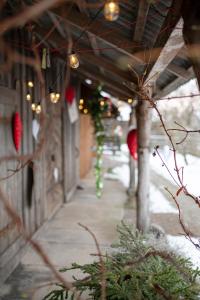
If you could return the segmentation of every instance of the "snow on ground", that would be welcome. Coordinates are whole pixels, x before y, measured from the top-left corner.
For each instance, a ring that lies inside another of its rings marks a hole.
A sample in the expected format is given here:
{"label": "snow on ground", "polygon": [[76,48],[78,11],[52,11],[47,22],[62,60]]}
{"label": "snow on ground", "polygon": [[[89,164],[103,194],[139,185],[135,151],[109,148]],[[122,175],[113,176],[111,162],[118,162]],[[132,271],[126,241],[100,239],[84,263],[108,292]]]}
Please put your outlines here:
{"label": "snow on ground", "polygon": [[[199,197],[200,193],[199,181],[200,169],[200,158],[188,154],[187,157],[188,165],[186,165],[183,154],[177,153],[177,160],[179,168],[183,167],[183,174],[184,184],[186,184],[189,191]],[[175,184],[174,180],[172,178],[169,174],[164,166],[162,166],[162,162],[158,156],[153,157],[152,155],[151,160],[151,168],[157,173],[161,175],[174,184]],[[159,149],[159,151],[165,162],[170,171],[175,179],[177,179],[176,173],[174,170],[174,160],[172,152],[171,152],[167,146],[165,146],[164,149]]]}
{"label": "snow on ground", "polygon": [[150,211],[153,213],[165,213],[178,214],[178,210],[170,204],[170,203],[162,193],[152,184],[151,183],[150,190]]}
{"label": "snow on ground", "polygon": [[[167,239],[169,246],[171,250],[186,257],[190,259],[194,266],[200,268],[200,250],[195,247],[192,243],[183,236],[175,236],[167,235]],[[115,157],[112,152],[106,152],[110,159],[115,160],[122,162],[121,166],[116,167],[112,169],[112,172],[105,174],[105,178],[115,180],[119,180],[127,189],[129,185],[129,175],[130,177],[128,162],[128,152],[126,148],[126,145],[122,145],[122,152],[118,152]],[[184,157],[180,154],[177,155],[178,161],[180,166],[184,166],[184,180],[193,192],[198,192],[198,185],[199,181],[198,178],[200,167],[200,158],[195,157],[187,154],[187,159],[189,163],[188,167],[185,164]],[[178,212],[165,197],[155,186],[151,184],[150,189],[150,211],[153,213],[168,213],[177,214]],[[167,179],[174,183],[171,178],[168,174],[160,161],[159,157],[151,157],[151,166],[154,171],[163,176]],[[168,166],[173,170],[173,158],[169,151],[166,147],[162,152],[166,161]],[[194,243],[198,243],[198,239],[193,239]],[[174,175],[175,172],[172,171]]]}
{"label": "snow on ground", "polygon": [[[196,248],[192,243],[192,242],[185,238],[187,237],[183,236],[173,236],[167,235],[167,240],[171,250],[190,259],[194,266],[195,267],[199,267],[200,269],[200,249]],[[193,239],[194,244],[195,243],[199,243],[197,239]]]}
{"label": "snow on ground", "polygon": [[[104,178],[114,180],[118,180],[127,188],[129,187],[130,175],[129,171],[128,158],[128,151],[127,153],[126,148],[123,144],[122,146],[122,150],[121,155],[119,152],[116,157],[112,155],[109,159],[121,161],[123,164],[112,169],[112,172],[108,173],[105,173]],[[152,184],[151,183],[150,190],[150,211],[153,213],[169,213],[176,214],[178,213],[177,209],[170,204],[170,203],[160,191]],[[113,154],[111,153],[105,152],[107,153],[105,154]],[[124,163],[126,161],[128,162]],[[127,159],[124,158],[126,157]]]}

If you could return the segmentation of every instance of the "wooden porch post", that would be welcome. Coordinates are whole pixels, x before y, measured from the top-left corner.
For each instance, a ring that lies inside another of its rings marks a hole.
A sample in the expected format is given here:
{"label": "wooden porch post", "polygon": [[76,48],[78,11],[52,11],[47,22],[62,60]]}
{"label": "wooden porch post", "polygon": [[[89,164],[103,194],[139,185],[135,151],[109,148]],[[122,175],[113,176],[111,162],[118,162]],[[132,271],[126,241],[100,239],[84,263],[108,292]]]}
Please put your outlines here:
{"label": "wooden porch post", "polygon": [[189,59],[190,58],[193,65],[193,67],[198,83],[200,89],[200,17],[199,19],[200,13],[200,1],[198,0],[189,1],[191,0],[186,0],[183,2],[182,11],[182,15],[184,22],[183,30],[183,34],[184,40],[188,48]]}
{"label": "wooden porch post", "polygon": [[150,223],[149,200],[150,173],[150,161],[149,163],[150,155],[150,142],[151,120],[151,111],[149,107],[149,102],[145,101],[139,101],[136,111],[137,124],[138,136],[138,176],[137,201],[137,229],[143,232],[147,232],[149,229]]}

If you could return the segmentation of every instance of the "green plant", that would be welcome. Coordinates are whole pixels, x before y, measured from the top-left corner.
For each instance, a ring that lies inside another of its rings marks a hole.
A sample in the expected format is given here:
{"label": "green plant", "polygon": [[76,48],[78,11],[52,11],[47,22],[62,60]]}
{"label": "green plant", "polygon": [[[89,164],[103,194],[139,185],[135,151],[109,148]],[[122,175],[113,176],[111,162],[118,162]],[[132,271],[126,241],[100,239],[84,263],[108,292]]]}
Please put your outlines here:
{"label": "green plant", "polygon": [[[186,299],[190,300],[199,299],[200,291],[200,287],[196,280],[200,274],[200,269],[192,269],[192,265],[189,260],[176,255],[172,253],[158,251],[148,244],[148,240],[138,232],[134,232],[129,226],[123,224],[118,227],[119,239],[119,243],[113,246],[113,252],[104,256],[104,261],[106,285],[106,299],[111,300],[138,300],[147,299],[151,300],[172,299]],[[87,299],[97,300],[101,299],[102,284],[102,267],[100,262],[96,261],[90,264],[81,265],[74,263],[71,268],[65,268],[60,271],[65,272],[69,270],[79,270],[87,276],[81,280],[74,277],[74,286],[79,293],[87,292],[89,295]],[[68,292],[59,284],[59,287],[47,295],[43,300],[51,300],[74,299],[74,293]]]}

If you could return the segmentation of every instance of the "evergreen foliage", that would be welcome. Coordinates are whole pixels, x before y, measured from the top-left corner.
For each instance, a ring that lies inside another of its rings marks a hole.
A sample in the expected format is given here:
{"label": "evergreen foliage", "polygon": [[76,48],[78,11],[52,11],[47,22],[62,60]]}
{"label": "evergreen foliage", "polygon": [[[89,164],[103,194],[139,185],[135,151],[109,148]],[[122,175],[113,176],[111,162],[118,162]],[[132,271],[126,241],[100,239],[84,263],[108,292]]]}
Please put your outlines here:
{"label": "evergreen foliage", "polygon": [[[197,281],[200,274],[200,269],[193,269],[191,262],[187,259],[183,258],[172,253],[158,251],[149,245],[147,238],[142,235],[138,232],[134,232],[129,226],[123,224],[118,227],[119,239],[119,243],[113,246],[113,254],[104,256],[104,262],[106,270],[105,276],[106,280],[106,299],[111,300],[144,300],[142,299],[155,300],[169,299],[176,300],[181,299],[194,300],[199,299],[200,291],[200,286]],[[102,278],[100,262],[96,261],[90,264],[81,265],[74,263],[71,268],[65,268],[60,271],[65,272],[69,270],[78,270],[87,276],[81,280],[74,277],[74,286],[79,293],[88,292],[88,299],[97,300],[101,299],[101,282]],[[53,300],[74,299],[74,293],[68,292],[59,284],[56,289],[47,295],[43,300]]]}

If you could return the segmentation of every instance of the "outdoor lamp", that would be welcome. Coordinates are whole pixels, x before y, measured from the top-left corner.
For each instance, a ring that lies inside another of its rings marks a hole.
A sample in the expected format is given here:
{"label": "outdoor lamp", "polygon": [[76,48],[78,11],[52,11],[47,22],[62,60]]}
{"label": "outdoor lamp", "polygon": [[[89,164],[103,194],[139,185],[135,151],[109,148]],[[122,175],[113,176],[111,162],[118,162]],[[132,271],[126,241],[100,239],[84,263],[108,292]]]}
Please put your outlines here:
{"label": "outdoor lamp", "polygon": [[118,1],[116,0],[107,0],[104,6],[104,16],[106,20],[110,21],[114,21],[118,19],[120,10]]}

